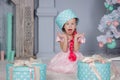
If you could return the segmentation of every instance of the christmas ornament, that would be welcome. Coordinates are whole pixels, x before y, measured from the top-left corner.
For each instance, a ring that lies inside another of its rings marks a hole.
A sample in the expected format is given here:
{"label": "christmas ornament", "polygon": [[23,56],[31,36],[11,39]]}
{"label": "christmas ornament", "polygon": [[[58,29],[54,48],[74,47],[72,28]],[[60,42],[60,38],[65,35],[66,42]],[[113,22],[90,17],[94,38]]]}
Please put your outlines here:
{"label": "christmas ornament", "polygon": [[116,46],[116,41],[114,40],[113,39],[111,43],[107,43],[107,47],[110,49],[114,49]]}

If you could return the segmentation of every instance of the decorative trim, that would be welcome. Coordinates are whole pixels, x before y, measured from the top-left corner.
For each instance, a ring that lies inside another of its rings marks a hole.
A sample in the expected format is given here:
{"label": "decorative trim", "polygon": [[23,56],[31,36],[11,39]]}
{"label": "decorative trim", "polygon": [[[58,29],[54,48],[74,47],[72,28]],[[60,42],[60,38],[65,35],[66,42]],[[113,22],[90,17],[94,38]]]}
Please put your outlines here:
{"label": "decorative trim", "polygon": [[57,14],[57,10],[54,8],[38,8],[36,14],[39,16],[56,16]]}

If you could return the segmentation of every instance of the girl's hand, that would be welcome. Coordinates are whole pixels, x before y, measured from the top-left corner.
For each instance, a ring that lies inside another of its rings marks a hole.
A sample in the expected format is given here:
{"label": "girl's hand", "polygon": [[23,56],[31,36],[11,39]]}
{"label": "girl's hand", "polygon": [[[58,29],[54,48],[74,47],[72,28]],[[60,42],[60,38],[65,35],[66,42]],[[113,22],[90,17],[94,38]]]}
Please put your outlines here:
{"label": "girl's hand", "polygon": [[84,33],[80,34],[78,32],[75,36],[74,40],[79,43],[85,43],[85,40]]}
{"label": "girl's hand", "polygon": [[77,40],[79,38],[84,38],[84,33],[80,34],[81,33],[77,33],[75,36],[75,40]]}
{"label": "girl's hand", "polygon": [[65,39],[67,39],[67,35],[63,33],[57,33],[58,37]]}
{"label": "girl's hand", "polygon": [[60,46],[63,52],[67,52],[68,50],[68,40],[66,39],[68,39],[66,34],[62,33],[57,33],[57,36],[63,41],[60,41]]}

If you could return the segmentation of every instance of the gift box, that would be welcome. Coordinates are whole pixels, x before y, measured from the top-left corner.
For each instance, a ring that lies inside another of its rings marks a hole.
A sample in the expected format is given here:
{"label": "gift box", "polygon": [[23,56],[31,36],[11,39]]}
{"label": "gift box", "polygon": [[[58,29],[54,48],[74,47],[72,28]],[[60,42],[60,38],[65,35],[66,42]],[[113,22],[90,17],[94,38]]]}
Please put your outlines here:
{"label": "gift box", "polygon": [[78,61],[77,63],[78,67],[77,76],[78,80],[110,80],[111,73],[110,68],[110,62],[100,63],[102,62],[95,62],[91,64],[92,63],[81,62],[83,61]]}
{"label": "gift box", "polygon": [[41,64],[37,63],[39,64],[32,64],[32,67],[26,66],[14,66],[14,64],[7,64],[6,67],[6,80],[46,80],[46,64]]}

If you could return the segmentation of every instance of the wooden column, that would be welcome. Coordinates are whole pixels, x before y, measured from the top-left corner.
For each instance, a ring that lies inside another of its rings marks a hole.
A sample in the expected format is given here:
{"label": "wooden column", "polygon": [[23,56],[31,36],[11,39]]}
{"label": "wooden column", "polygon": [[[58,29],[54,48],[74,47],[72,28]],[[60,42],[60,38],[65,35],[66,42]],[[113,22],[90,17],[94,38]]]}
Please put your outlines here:
{"label": "wooden column", "polygon": [[16,57],[19,58],[26,58],[26,57],[28,58],[32,56],[33,56],[33,48],[34,40],[33,42],[34,38],[34,0],[12,0],[16,7],[16,14],[15,16],[16,20],[15,18],[16,22]]}

